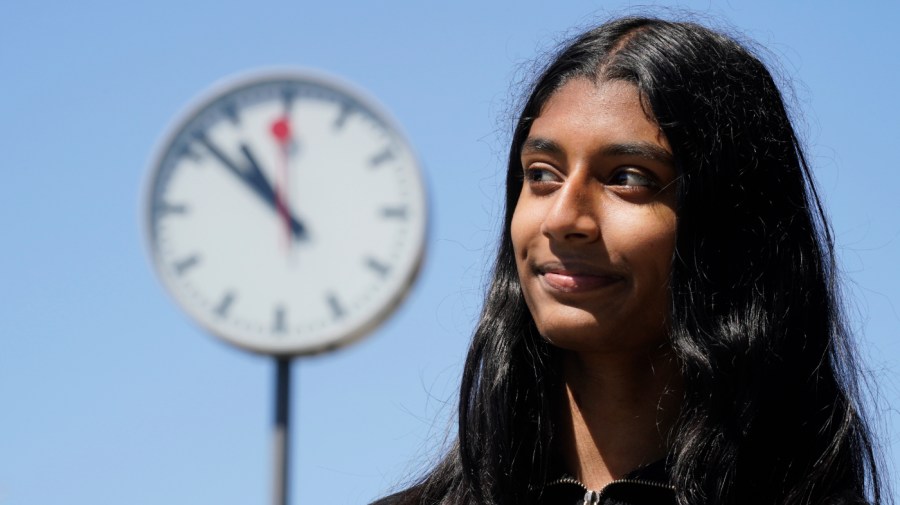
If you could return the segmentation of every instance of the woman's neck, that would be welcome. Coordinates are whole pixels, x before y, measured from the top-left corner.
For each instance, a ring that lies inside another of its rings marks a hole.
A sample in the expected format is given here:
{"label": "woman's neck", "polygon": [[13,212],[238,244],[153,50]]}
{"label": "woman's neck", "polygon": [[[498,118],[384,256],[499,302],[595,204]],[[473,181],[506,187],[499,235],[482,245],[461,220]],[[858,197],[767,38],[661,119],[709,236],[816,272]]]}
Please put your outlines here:
{"label": "woman's neck", "polygon": [[577,479],[591,489],[597,489],[639,467],[665,457],[668,434],[677,416],[682,396],[682,383],[677,364],[669,350],[652,355],[588,354],[565,351],[563,359],[564,386],[560,430],[563,461]]}

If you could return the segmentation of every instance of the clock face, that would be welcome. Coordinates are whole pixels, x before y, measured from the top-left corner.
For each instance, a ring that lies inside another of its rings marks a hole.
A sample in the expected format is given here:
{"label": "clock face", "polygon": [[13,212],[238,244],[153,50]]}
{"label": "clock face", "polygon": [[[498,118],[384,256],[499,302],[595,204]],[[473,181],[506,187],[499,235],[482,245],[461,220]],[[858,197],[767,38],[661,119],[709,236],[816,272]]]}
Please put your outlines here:
{"label": "clock face", "polygon": [[154,265],[166,288],[191,317],[216,335],[243,348],[267,354],[290,355],[321,352],[359,338],[388,316],[408,291],[422,261],[426,232],[426,198],[418,164],[405,138],[375,104],[332,78],[306,73],[293,72],[254,76],[221,87],[179,122],[162,147],[151,170],[147,200],[148,240]]}

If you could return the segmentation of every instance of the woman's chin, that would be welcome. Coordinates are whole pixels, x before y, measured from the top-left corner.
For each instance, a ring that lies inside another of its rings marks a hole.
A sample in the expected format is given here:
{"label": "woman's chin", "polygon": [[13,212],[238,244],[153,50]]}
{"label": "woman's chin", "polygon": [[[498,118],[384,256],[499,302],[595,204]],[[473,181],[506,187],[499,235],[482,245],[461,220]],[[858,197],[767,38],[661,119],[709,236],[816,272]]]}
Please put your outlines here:
{"label": "woman's chin", "polygon": [[665,342],[665,338],[636,338],[632,336],[628,336],[593,334],[585,334],[583,327],[576,331],[567,331],[561,328],[540,333],[544,339],[553,346],[564,350],[588,354],[598,354],[645,353],[657,351]]}

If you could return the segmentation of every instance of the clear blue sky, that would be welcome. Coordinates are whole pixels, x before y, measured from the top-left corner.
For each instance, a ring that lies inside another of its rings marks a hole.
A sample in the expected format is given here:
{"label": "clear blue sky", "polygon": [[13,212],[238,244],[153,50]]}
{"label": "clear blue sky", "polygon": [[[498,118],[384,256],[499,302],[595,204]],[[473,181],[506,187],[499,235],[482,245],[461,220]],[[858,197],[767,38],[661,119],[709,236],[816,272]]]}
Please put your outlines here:
{"label": "clear blue sky", "polygon": [[[332,72],[364,88],[395,115],[419,153],[431,191],[433,217],[427,262],[411,297],[389,322],[367,339],[336,354],[304,360],[295,367],[293,503],[363,504],[425,468],[439,451],[451,425],[460,366],[478,308],[498,223],[508,111],[515,95],[513,84],[534,58],[572,29],[628,6],[626,2],[500,0],[492,2],[270,2],[205,1],[83,2],[6,2],[0,9],[0,134],[3,159],[0,212],[0,505],[193,504],[269,503],[273,366],[270,360],[234,349],[201,332],[174,304],[154,277],[143,242],[140,199],[154,147],[175,116],[217,79],[272,65],[314,67]],[[896,169],[900,70],[897,3],[866,3],[865,11],[837,1],[707,1],[676,4],[738,29],[769,49],[793,83],[801,127],[834,225],[854,328],[858,331],[865,364],[879,388],[877,411],[892,480],[899,489],[900,409],[900,171]]]}

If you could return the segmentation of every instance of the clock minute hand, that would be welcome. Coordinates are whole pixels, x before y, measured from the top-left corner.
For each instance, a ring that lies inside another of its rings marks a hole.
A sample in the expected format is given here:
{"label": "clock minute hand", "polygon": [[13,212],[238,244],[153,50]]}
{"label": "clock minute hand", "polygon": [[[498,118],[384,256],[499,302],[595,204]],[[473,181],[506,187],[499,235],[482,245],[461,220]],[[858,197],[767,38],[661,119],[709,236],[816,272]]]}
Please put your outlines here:
{"label": "clock minute hand", "polygon": [[[250,165],[245,169],[240,168],[203,134],[198,134],[194,137],[238,179],[252,189],[256,195],[273,210],[278,211],[275,191],[260,169],[248,147],[242,144],[241,150]],[[293,213],[288,211],[291,231],[295,239],[307,239],[305,228],[301,222],[297,220]]]}
{"label": "clock minute hand", "polygon": [[306,239],[307,237],[304,226],[295,217],[291,211],[279,203],[278,197],[274,188],[260,169],[248,146],[241,144],[241,150],[248,163],[248,169],[249,173],[245,173],[245,177],[249,177],[250,183],[254,185],[259,193],[274,210],[279,213],[285,212],[294,239]]}

